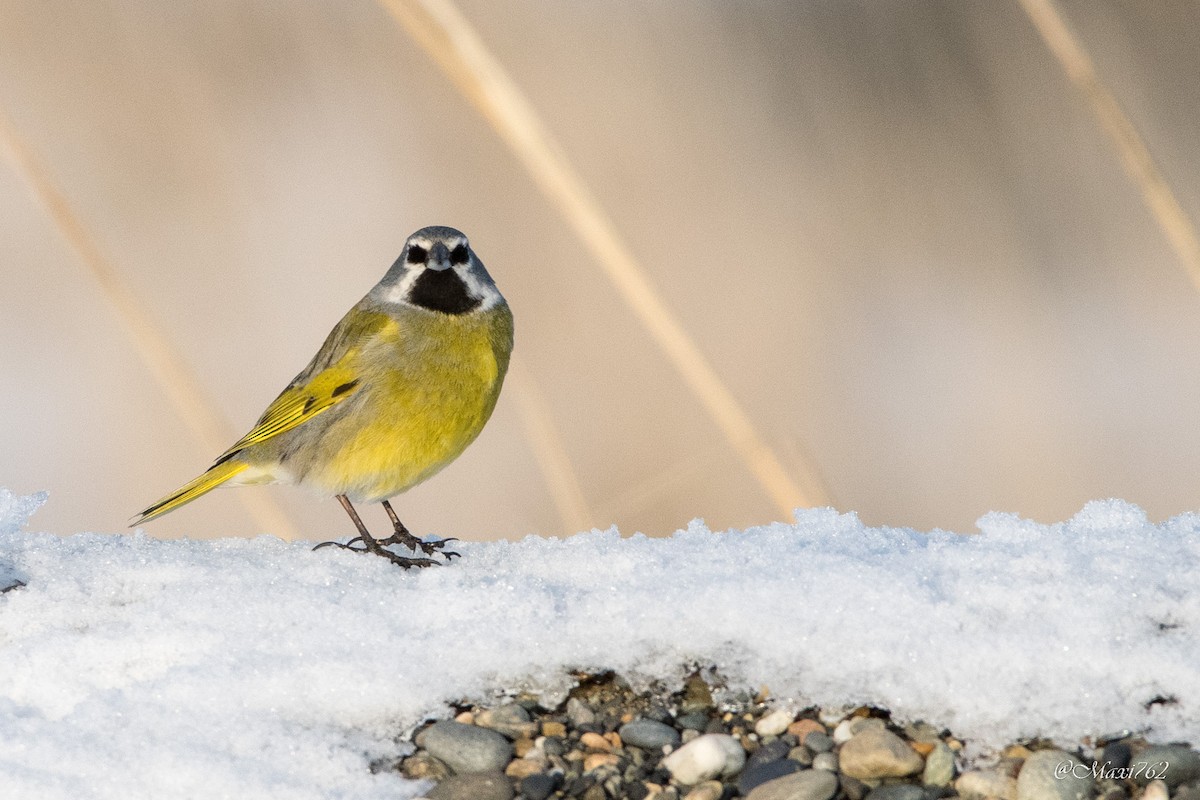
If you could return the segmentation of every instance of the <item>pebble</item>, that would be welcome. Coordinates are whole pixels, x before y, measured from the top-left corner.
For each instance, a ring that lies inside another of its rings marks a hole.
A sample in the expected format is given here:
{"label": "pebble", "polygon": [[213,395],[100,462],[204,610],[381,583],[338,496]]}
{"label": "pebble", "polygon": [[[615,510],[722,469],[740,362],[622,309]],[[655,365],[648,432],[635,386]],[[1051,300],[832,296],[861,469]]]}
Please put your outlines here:
{"label": "pebble", "polygon": [[866,795],[866,800],[925,800],[925,791],[922,787],[911,784],[894,784],[892,785],[883,785],[873,789]]}
{"label": "pebble", "polygon": [[832,751],[835,745],[834,739],[823,732],[817,731],[813,731],[803,739],[803,743],[807,748],[815,753],[828,752]]}
{"label": "pebble", "polygon": [[680,706],[684,713],[689,713],[701,711],[706,712],[713,707],[713,700],[710,689],[705,681],[698,674],[694,674],[685,681],[683,696]]}
{"label": "pebble", "polygon": [[724,787],[719,781],[707,781],[694,787],[684,796],[683,800],[720,800],[724,791]]}
{"label": "pebble", "polygon": [[1090,770],[1077,758],[1063,751],[1051,749],[1033,753],[1025,759],[1017,778],[1017,800],[1082,800],[1089,796],[1093,782]]}
{"label": "pebble", "polygon": [[1133,756],[1128,764],[1134,772],[1134,780],[1142,786],[1155,779],[1163,779],[1169,788],[1173,789],[1181,785],[1200,779],[1200,754],[1185,745],[1152,745]]}
{"label": "pebble", "polygon": [[845,719],[849,712],[848,710],[844,709],[829,708],[819,710],[817,715],[820,722],[824,724],[826,727],[835,726]]}
{"label": "pebble", "polygon": [[813,757],[812,766],[815,769],[836,773],[839,769],[839,759],[837,755],[828,751],[827,753],[818,753]]}
{"label": "pebble", "polygon": [[557,772],[534,774],[521,780],[519,785],[521,796],[527,800],[545,800],[551,795],[562,785],[563,779],[562,774]]}
{"label": "pebble", "polygon": [[555,721],[544,721],[541,726],[541,731],[543,736],[552,737],[565,737],[567,732],[566,726],[563,723]]}
{"label": "pebble", "polygon": [[725,734],[704,734],[666,756],[661,763],[680,784],[693,785],[716,777],[736,774],[744,766],[746,755],[741,743],[733,737]]}
{"label": "pebble", "polygon": [[704,781],[691,789],[691,792],[683,796],[683,800],[721,800],[721,795],[725,793],[725,786],[719,781]]}
{"label": "pebble", "polygon": [[513,747],[503,735],[487,729],[451,721],[440,721],[426,729],[418,737],[418,744],[423,747],[432,755],[446,764],[458,775],[487,772],[501,772],[512,758]]}
{"label": "pebble", "polygon": [[607,739],[601,735],[593,732],[584,732],[580,738],[580,744],[586,748],[604,752],[611,752],[613,748],[611,743]]}
{"label": "pebble", "polygon": [[676,725],[681,729],[685,729],[702,730],[708,724],[709,718],[707,714],[703,712],[695,712],[678,716],[675,720]]}
{"label": "pebble", "polygon": [[770,742],[760,745],[748,758],[744,769],[749,770],[766,763],[787,758],[791,748],[784,740],[776,739]]}
{"label": "pebble", "polygon": [[864,800],[865,796],[869,793],[871,787],[859,780],[843,774],[838,776],[839,785],[841,790],[849,800]]}
{"label": "pebble", "polygon": [[874,717],[858,717],[850,720],[850,729],[852,733],[856,735],[870,729],[886,730],[887,726],[884,720]]}
{"label": "pebble", "polygon": [[596,715],[587,705],[577,698],[573,697],[568,700],[566,707],[566,713],[571,725],[577,728],[594,724],[596,719]]}
{"label": "pebble", "polygon": [[583,764],[584,773],[590,773],[603,768],[616,766],[619,762],[619,757],[612,753],[594,753],[585,757]]}
{"label": "pebble", "polygon": [[1169,790],[1165,781],[1161,779],[1155,779],[1148,784],[1141,795],[1140,800],[1169,800]]}
{"label": "pebble", "polygon": [[943,742],[938,741],[925,760],[925,765],[922,775],[922,782],[924,786],[939,787],[949,786],[953,780],[955,771],[955,759],[953,751]]}
{"label": "pebble", "polygon": [[940,730],[927,723],[922,721],[918,721],[905,726],[904,731],[907,738],[916,742],[927,742],[931,744],[936,744],[940,739]]}
{"label": "pebble", "polygon": [[682,742],[679,732],[672,727],[663,723],[643,718],[637,718],[619,727],[620,738],[627,744],[649,750],[660,751],[663,746],[677,746]]}
{"label": "pebble", "polygon": [[440,782],[425,795],[430,800],[512,800],[514,793],[511,781],[499,772],[479,772],[477,773],[451,776]]}
{"label": "pebble", "polygon": [[407,777],[414,780],[427,779],[437,781],[443,780],[451,774],[449,767],[443,762],[424,751],[420,751],[402,761],[401,766],[401,772]]}
{"label": "pebble", "polygon": [[510,762],[503,772],[510,777],[519,780],[534,774],[538,774],[544,771],[544,765],[540,764],[536,761],[530,759],[518,758]]}
{"label": "pebble", "polygon": [[837,744],[843,744],[848,741],[854,736],[851,727],[851,720],[844,720],[837,724],[832,733],[832,737]]}
{"label": "pebble", "polygon": [[797,737],[798,741],[803,742],[806,736],[812,732],[819,732],[823,734],[827,733],[825,726],[815,720],[806,718],[802,718],[789,725],[786,732]]}
{"label": "pebble", "polygon": [[475,715],[475,725],[496,731],[510,739],[531,738],[536,735],[539,726],[531,720],[528,711],[518,704],[507,704],[498,708],[484,710]]}
{"label": "pebble", "polygon": [[765,715],[754,724],[754,731],[760,736],[779,736],[785,732],[794,719],[795,713],[787,708],[779,708]]}
{"label": "pebble", "polygon": [[790,749],[788,754],[788,758],[797,762],[804,766],[811,766],[814,758],[812,751],[805,747],[801,746]]}
{"label": "pebble", "polygon": [[744,796],[758,786],[765,783],[801,770],[801,764],[787,759],[780,759],[748,766],[740,774],[737,783],[738,791]]}
{"label": "pebble", "polygon": [[868,727],[843,744],[839,753],[839,764],[842,772],[863,781],[891,777],[903,777],[922,771],[925,762],[904,740],[889,731],[875,727]]}
{"label": "pebble", "polygon": [[1123,741],[1117,741],[1106,744],[1097,759],[1106,770],[1115,769],[1122,769],[1128,766],[1132,756],[1132,752],[1129,744]]}
{"label": "pebble", "polygon": [[953,784],[959,795],[967,800],[980,800],[984,798],[999,798],[999,800],[1016,800],[1017,794],[1017,780],[1006,773],[993,770],[971,770],[961,774]]}
{"label": "pebble", "polygon": [[746,800],[831,800],[837,792],[838,780],[832,773],[822,770],[810,769],[790,774],[759,785],[750,791]]}

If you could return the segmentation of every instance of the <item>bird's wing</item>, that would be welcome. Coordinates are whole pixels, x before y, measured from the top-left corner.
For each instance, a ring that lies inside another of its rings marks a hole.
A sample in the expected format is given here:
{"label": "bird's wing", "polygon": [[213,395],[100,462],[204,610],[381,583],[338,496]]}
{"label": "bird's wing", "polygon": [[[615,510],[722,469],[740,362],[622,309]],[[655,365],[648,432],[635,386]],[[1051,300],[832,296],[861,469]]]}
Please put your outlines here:
{"label": "bird's wing", "polygon": [[312,361],[268,407],[253,428],[217,459],[216,464],[220,464],[247,447],[264,441],[295,428],[356,394],[362,387],[362,365],[359,358],[364,348],[377,338],[382,331],[397,327],[387,315],[360,311],[347,315],[330,333],[321,349]]}

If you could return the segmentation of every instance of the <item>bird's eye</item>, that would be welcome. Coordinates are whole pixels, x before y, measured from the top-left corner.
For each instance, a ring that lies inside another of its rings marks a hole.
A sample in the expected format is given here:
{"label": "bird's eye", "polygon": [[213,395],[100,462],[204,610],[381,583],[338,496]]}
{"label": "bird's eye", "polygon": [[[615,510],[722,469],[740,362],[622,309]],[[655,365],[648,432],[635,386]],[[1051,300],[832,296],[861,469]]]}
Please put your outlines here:
{"label": "bird's eye", "polygon": [[451,250],[450,257],[451,263],[456,265],[466,263],[469,259],[469,255],[468,250],[465,244],[460,244]]}
{"label": "bird's eye", "polygon": [[407,262],[410,264],[420,264],[425,262],[428,256],[427,250],[421,246],[415,245],[410,245],[407,255]]}

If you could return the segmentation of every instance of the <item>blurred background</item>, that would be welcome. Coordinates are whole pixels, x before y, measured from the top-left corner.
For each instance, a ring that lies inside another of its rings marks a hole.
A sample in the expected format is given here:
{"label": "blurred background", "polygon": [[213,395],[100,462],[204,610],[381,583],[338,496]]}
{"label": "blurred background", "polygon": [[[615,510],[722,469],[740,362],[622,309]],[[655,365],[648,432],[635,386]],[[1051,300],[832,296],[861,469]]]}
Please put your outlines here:
{"label": "blurred background", "polygon": [[[1160,518],[1198,508],[1195,457],[1200,451],[1200,295],[1102,121],[1018,2],[627,0],[456,0],[456,9],[528,102],[638,265],[805,501],[857,512],[867,523],[971,531],[981,513],[1004,509],[1043,521],[1065,520],[1091,498],[1122,496]],[[376,3],[0,0],[0,116],[6,119],[0,178],[0,487],[52,495],[32,527],[57,532],[120,531],[138,510],[203,470],[302,368],[343,313],[381,277],[412,230],[433,223],[464,229],[515,310],[520,368],[479,441],[457,462],[395,503],[415,533],[485,538],[567,534],[592,525],[662,536],[700,516],[716,529],[789,518],[725,436],[571,224],[492,125],[390,8]],[[1071,0],[1056,7],[1146,146],[1186,219],[1200,219],[1200,8],[1193,1]],[[341,507],[292,487],[220,490],[146,527],[153,536],[351,535]],[[149,326],[161,330],[169,356],[203,388],[194,395],[228,438],[218,445],[197,436],[139,352]],[[147,318],[132,321],[121,293]]]}

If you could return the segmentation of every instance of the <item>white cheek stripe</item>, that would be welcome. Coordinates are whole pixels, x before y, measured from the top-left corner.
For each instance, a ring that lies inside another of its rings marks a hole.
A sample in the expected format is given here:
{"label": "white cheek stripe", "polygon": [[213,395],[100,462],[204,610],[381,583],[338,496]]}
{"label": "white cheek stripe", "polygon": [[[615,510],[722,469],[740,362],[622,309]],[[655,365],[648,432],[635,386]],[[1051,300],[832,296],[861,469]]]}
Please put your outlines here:
{"label": "white cheek stripe", "polygon": [[424,271],[424,267],[414,267],[409,270],[402,279],[387,290],[383,296],[384,301],[395,304],[408,304],[407,298],[412,287],[418,277]]}
{"label": "white cheek stripe", "polygon": [[481,300],[480,310],[487,310],[495,306],[504,299],[492,281],[483,281],[470,267],[474,265],[474,260],[457,272],[463,280],[471,297]]}

